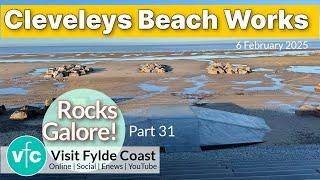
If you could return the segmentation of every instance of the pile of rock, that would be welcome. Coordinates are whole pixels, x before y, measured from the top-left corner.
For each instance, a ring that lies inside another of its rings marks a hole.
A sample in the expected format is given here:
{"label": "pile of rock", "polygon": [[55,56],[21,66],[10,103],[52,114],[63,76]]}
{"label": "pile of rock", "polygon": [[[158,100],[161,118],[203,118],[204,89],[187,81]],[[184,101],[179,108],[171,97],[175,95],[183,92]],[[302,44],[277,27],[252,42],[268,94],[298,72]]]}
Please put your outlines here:
{"label": "pile of rock", "polygon": [[320,93],[320,84],[319,82],[315,88],[315,92]]}
{"label": "pile of rock", "polygon": [[208,74],[247,74],[252,72],[252,70],[249,66],[245,65],[233,65],[229,63],[213,62],[214,63],[210,64],[208,68],[207,67]]}
{"label": "pile of rock", "polygon": [[138,69],[139,72],[142,73],[163,73],[168,72],[172,70],[171,66],[163,64],[153,63],[149,63],[141,65],[140,66]]}
{"label": "pile of rock", "polygon": [[85,75],[91,72],[93,72],[93,68],[92,67],[88,67],[84,65],[79,65],[72,64],[68,65],[65,65],[57,67],[49,68],[44,76],[44,78],[53,78],[59,80],[63,79],[65,77],[77,77],[83,75]]}
{"label": "pile of rock", "polygon": [[45,111],[42,109],[38,107],[30,106],[23,106],[23,107],[15,111],[14,112],[9,118],[9,119],[14,120],[24,120],[32,118],[38,115],[44,115]]}
{"label": "pile of rock", "polygon": [[318,105],[303,105],[301,106],[295,111],[296,115],[303,116],[313,116],[320,117],[320,106]]}

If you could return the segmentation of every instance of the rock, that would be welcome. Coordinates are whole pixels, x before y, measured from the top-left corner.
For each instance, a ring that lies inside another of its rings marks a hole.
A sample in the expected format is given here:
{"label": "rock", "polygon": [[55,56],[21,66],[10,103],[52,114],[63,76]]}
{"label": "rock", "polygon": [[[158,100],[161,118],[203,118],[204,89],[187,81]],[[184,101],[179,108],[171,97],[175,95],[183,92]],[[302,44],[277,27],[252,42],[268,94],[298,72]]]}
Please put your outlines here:
{"label": "rock", "polygon": [[217,67],[223,67],[223,64],[219,62],[217,63],[218,62],[214,62],[213,61],[212,66]]}
{"label": "rock", "polygon": [[232,68],[228,68],[226,71],[227,74],[235,74],[235,72]]}
{"label": "rock", "polygon": [[68,75],[71,77],[79,77],[80,76],[78,72],[72,72]]}
{"label": "rock", "polygon": [[85,70],[87,72],[93,72],[93,68],[91,67],[86,67]]}
{"label": "rock", "polygon": [[65,71],[62,72],[63,76],[64,77],[65,77],[69,76],[69,72],[65,70]]}
{"label": "rock", "polygon": [[216,68],[208,68],[208,74],[219,74],[218,69]]}
{"label": "rock", "polygon": [[44,114],[44,111],[41,109],[37,107],[29,106],[23,106],[23,107],[17,110],[12,114],[11,115],[9,119],[14,120],[25,120],[30,118],[34,118],[35,116]]}
{"label": "rock", "polygon": [[53,79],[54,78],[60,73],[58,71],[54,71],[54,73],[52,75]]}
{"label": "rock", "polygon": [[224,74],[225,72],[225,70],[224,69],[219,67],[218,69],[217,67],[217,70],[219,74]]}
{"label": "rock", "polygon": [[229,63],[226,63],[224,67],[226,69],[232,69],[233,66]]}
{"label": "rock", "polygon": [[86,66],[76,65],[74,68],[79,70],[83,68],[81,67],[85,67]]}
{"label": "rock", "polygon": [[161,64],[155,63],[149,63],[141,65],[140,66],[138,69],[139,72],[144,73],[163,73],[171,71],[173,69],[168,65]]}
{"label": "rock", "polygon": [[85,70],[83,69],[82,69],[79,71],[80,75],[86,75],[87,74]]}
{"label": "rock", "polygon": [[252,69],[248,66],[244,69],[248,72],[246,73],[251,73],[252,71]]}
{"label": "rock", "polygon": [[209,75],[210,74],[247,74],[252,72],[251,68],[248,66],[236,66],[229,63],[222,63],[214,62],[210,65],[209,65],[207,69]]}
{"label": "rock", "polygon": [[68,64],[70,65],[65,65],[57,67],[52,68],[48,68],[47,72],[44,76],[44,78],[53,78],[57,80],[64,80],[64,77],[68,77],[70,76],[77,77],[81,75],[85,75],[91,72],[93,72],[93,68],[92,67],[88,67],[80,64],[77,65],[73,64]]}
{"label": "rock", "polygon": [[66,71],[66,67],[65,66],[62,66],[58,67],[57,71],[59,72],[63,72]]}
{"label": "rock", "polygon": [[21,110],[17,110],[12,114],[11,115],[9,119],[14,120],[23,120],[28,119],[28,115],[27,112]]}
{"label": "rock", "polygon": [[64,73],[59,73],[61,72],[58,73],[52,77],[56,78],[54,79],[62,79],[64,77],[63,74]]}
{"label": "rock", "polygon": [[6,111],[5,105],[1,105],[0,108],[0,115],[5,113]]}
{"label": "rock", "polygon": [[165,71],[166,70],[157,68],[153,71],[155,71],[155,73],[165,73]]}
{"label": "rock", "polygon": [[248,71],[244,69],[238,69],[238,74],[248,74]]}
{"label": "rock", "polygon": [[56,98],[48,98],[50,99],[46,99],[44,103],[45,109],[47,110],[51,104]]}
{"label": "rock", "polygon": [[67,66],[67,69],[71,69],[75,67],[77,65],[73,64],[71,64]]}
{"label": "rock", "polygon": [[303,105],[299,107],[298,110],[295,111],[295,114],[301,116],[315,116],[320,117],[320,107],[318,106],[307,105]]}
{"label": "rock", "polygon": [[46,73],[44,76],[44,78],[49,79],[51,79],[53,77],[52,74],[50,74]]}

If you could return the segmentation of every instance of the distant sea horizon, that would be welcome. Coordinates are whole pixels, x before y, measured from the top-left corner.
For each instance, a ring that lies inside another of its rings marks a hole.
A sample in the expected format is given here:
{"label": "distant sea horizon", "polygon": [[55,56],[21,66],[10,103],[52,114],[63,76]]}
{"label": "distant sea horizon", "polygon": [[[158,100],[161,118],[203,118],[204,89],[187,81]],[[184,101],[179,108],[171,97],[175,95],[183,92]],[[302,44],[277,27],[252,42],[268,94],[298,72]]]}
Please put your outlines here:
{"label": "distant sea horizon", "polygon": [[[41,54],[64,53],[135,53],[158,52],[193,52],[216,51],[236,51],[236,41],[232,42],[228,42],[224,43],[218,42],[219,43],[211,42],[213,43],[208,42],[204,43],[199,42],[195,43],[179,44],[167,44],[163,43],[159,44],[125,44],[103,45],[99,44],[77,45],[78,44],[70,45],[72,44],[66,45],[26,45],[10,46],[6,47],[3,43],[0,47],[0,54],[4,55],[5,54]],[[311,40],[313,41],[309,41],[309,48],[304,50],[316,50],[320,49],[320,41],[316,40]],[[256,40],[259,42],[282,42],[286,40],[278,41],[270,41]],[[241,51],[247,51],[242,48]],[[243,42],[245,40],[239,40]],[[249,51],[255,51],[253,50],[247,50]],[[262,50],[256,50],[259,51],[264,51]],[[254,41],[253,39],[249,41]]]}

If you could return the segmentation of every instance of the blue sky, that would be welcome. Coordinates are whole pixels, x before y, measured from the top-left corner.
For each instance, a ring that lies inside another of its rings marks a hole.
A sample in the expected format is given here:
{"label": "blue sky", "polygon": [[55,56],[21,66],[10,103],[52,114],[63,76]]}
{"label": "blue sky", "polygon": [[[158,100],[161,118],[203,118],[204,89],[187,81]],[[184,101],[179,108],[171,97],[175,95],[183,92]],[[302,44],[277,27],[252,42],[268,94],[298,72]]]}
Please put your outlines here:
{"label": "blue sky", "polygon": [[0,0],[0,4],[320,4],[320,0],[163,0],[159,1],[145,0]]}

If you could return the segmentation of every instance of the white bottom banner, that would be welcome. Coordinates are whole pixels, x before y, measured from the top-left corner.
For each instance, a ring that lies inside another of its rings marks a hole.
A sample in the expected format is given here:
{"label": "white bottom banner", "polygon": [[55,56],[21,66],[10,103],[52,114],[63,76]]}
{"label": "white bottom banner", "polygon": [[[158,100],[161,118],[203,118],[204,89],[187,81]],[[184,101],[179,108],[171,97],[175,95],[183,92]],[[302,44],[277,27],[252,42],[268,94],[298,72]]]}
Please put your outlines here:
{"label": "white bottom banner", "polygon": [[[122,147],[120,151],[113,151],[108,148],[99,147],[85,148],[73,147],[75,148],[57,147],[47,149],[47,160],[39,174],[62,174],[87,173],[100,174],[104,173],[121,174],[156,174],[160,173],[160,147],[152,147],[138,146],[134,147],[130,146],[131,147]],[[7,151],[8,147],[1,147],[1,168],[0,173],[5,174],[9,174],[14,173],[7,162]],[[21,162],[16,162],[22,164],[26,161],[28,161],[28,157],[22,153],[15,153],[15,157],[20,159]]]}

